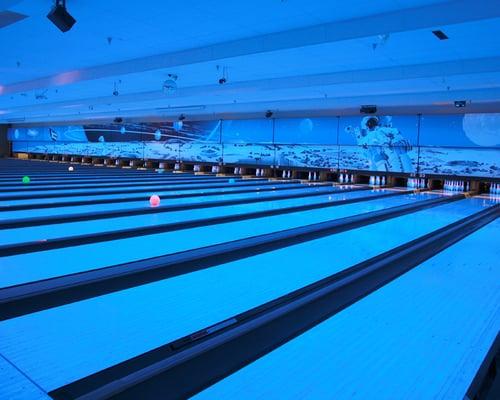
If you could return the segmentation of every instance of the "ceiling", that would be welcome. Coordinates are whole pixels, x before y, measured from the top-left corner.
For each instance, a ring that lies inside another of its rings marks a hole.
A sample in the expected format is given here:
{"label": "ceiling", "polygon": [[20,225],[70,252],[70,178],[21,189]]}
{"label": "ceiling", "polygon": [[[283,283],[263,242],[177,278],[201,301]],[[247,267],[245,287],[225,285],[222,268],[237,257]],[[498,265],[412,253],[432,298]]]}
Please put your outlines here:
{"label": "ceiling", "polygon": [[[303,0],[264,0],[242,1],[198,0],[137,2],[118,0],[67,0],[67,8],[77,21],[69,32],[63,34],[45,17],[53,2],[49,0],[0,0],[0,11],[24,17],[0,29],[0,123],[25,123],[107,119],[118,116],[131,119],[154,119],[175,118],[182,113],[192,118],[262,115],[269,108],[277,115],[314,114],[342,114],[356,112],[362,104],[376,104],[382,111],[411,112],[498,111],[500,104],[500,10],[498,0],[351,0],[347,1]],[[177,91],[166,94],[161,87],[170,74],[177,75]],[[468,100],[467,109],[455,110],[453,100]],[[450,39],[441,41],[432,34],[432,30],[442,30]],[[222,85],[217,82],[224,74],[228,82]]]}

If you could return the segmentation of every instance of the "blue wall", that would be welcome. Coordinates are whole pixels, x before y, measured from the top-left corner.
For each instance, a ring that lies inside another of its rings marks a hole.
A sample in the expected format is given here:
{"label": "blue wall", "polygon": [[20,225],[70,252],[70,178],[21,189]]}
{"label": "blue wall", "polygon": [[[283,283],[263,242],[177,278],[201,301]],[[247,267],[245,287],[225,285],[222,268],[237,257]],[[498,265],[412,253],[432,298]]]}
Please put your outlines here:
{"label": "blue wall", "polygon": [[116,124],[71,126],[48,126],[37,128],[11,128],[8,135],[15,152],[52,153],[77,155],[174,160],[262,166],[333,168],[357,170],[500,177],[500,114],[466,114],[462,115],[402,116],[362,116],[313,118],[193,121],[158,123]]}

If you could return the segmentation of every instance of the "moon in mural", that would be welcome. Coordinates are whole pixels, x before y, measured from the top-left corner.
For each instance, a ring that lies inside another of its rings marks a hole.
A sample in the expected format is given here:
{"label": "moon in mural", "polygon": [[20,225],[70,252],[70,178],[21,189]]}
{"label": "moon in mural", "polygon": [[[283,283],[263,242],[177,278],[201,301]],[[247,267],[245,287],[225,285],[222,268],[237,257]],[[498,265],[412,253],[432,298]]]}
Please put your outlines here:
{"label": "moon in mural", "polygon": [[500,145],[500,113],[494,113],[490,114],[465,114],[463,120],[463,129],[467,137],[475,144],[481,146],[493,146]]}
{"label": "moon in mural", "polygon": [[299,128],[301,133],[306,135],[311,133],[313,129],[313,124],[312,120],[308,118],[304,118],[300,123],[300,124]]}

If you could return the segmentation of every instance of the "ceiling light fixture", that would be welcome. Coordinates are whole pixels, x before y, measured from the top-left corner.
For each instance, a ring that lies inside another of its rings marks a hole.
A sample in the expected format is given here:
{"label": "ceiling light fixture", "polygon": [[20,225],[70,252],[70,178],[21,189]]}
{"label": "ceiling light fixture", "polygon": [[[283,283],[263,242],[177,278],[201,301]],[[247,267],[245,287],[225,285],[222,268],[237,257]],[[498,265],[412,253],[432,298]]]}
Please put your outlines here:
{"label": "ceiling light fixture", "polygon": [[69,13],[66,8],[66,0],[55,0],[54,6],[51,10],[47,15],[47,18],[59,29],[63,32],[69,31],[75,23],[76,21]]}

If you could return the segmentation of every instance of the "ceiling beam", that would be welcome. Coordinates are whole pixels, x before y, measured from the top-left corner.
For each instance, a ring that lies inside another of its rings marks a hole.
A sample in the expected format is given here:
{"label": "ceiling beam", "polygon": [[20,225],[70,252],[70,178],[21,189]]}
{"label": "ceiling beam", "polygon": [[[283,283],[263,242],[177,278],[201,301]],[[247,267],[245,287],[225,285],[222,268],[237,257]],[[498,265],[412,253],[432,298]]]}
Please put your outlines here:
{"label": "ceiling beam", "polygon": [[83,98],[76,90],[73,96],[59,102],[46,102],[13,107],[7,107],[12,114],[31,113],[54,110],[58,108],[67,107],[69,102],[75,101],[86,106],[92,105],[96,108],[100,105],[112,104],[114,108],[119,108],[129,103],[136,103],[158,101],[165,103],[169,101],[173,104],[181,99],[199,96],[227,95],[234,93],[240,96],[249,91],[261,90],[268,91],[314,87],[325,87],[346,84],[374,82],[400,81],[427,78],[441,78],[464,75],[474,75],[500,72],[500,57],[467,59],[432,63],[347,71],[296,76],[239,82],[235,82],[222,86],[217,84],[179,88],[174,96],[166,96],[161,90],[127,94],[123,94],[118,97],[112,96],[106,96],[90,98]]}
{"label": "ceiling beam", "polygon": [[[496,88],[422,92],[423,93],[408,92],[392,94],[376,94],[357,96],[343,96],[327,98],[278,99],[239,103],[220,103],[207,105],[201,110],[186,113],[191,120],[221,118],[228,115],[248,115],[255,114],[263,115],[263,110],[272,109],[278,117],[282,111],[286,114],[300,111],[305,115],[314,115],[323,114],[334,115],[358,113],[360,104],[376,104],[381,112],[386,108],[403,110],[410,107],[417,112],[434,112],[440,112],[444,109],[454,111],[453,101],[457,99],[476,99],[461,112],[470,110],[476,112],[488,112],[497,111],[500,97],[500,87]],[[83,112],[79,114],[67,110],[59,114],[43,115],[32,115],[26,118],[17,115],[10,117],[0,115],[0,119],[5,123],[24,123],[88,121],[103,119],[111,121],[118,115],[129,120],[170,119],[176,119],[181,111],[173,109],[170,111],[166,109],[160,111],[152,107],[146,107],[139,103],[119,115],[115,110],[98,112],[92,111]],[[496,104],[495,108],[491,104]]]}

